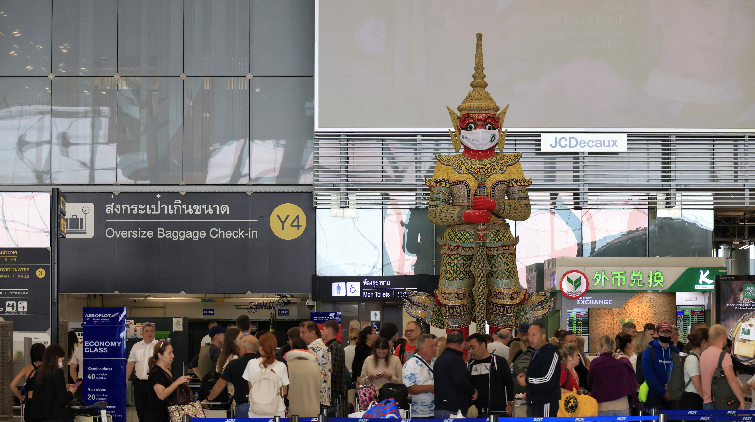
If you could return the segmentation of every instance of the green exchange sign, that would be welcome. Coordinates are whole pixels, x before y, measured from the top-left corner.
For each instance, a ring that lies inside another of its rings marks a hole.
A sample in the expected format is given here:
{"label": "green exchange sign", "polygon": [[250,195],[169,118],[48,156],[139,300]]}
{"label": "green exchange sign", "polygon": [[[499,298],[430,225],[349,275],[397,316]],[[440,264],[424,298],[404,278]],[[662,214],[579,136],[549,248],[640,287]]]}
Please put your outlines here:
{"label": "green exchange sign", "polygon": [[[589,291],[611,291],[624,292],[639,291],[688,292],[695,291],[712,291],[714,287],[715,275],[726,275],[726,267],[701,267],[685,268],[679,267],[657,268],[615,268],[583,267],[578,269],[588,275],[593,274],[589,284]],[[753,285],[752,294],[755,299],[755,285]],[[567,270],[561,274],[566,274]]]}

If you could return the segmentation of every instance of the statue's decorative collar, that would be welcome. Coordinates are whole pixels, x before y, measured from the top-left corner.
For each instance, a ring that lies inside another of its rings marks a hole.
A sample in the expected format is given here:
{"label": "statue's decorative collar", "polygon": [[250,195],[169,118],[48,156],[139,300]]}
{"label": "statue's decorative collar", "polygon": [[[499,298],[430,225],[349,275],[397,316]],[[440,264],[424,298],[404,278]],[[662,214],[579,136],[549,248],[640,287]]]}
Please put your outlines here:
{"label": "statue's decorative collar", "polygon": [[495,173],[500,174],[506,171],[508,167],[517,163],[521,157],[521,153],[503,154],[505,153],[498,153],[490,158],[479,160],[466,157],[460,154],[450,155],[443,155],[435,154],[439,163],[450,166],[460,174],[479,174],[488,173],[493,174]]}

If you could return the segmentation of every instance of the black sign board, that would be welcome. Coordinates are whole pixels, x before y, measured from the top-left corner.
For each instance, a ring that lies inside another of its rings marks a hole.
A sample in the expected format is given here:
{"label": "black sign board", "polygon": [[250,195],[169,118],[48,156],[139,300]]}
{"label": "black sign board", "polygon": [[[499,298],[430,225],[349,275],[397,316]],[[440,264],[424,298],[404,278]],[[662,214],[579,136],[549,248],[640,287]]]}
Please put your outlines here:
{"label": "black sign board", "polygon": [[50,327],[50,250],[46,248],[1,248],[0,253],[0,314],[5,320],[14,322],[14,331],[47,331]]}
{"label": "black sign board", "polygon": [[755,275],[715,275],[716,323],[723,325],[726,329],[729,338],[732,342],[732,353],[743,363],[750,366],[755,366],[755,358],[752,351],[755,346],[755,291]]}
{"label": "black sign board", "polygon": [[347,277],[328,277],[312,276],[312,290],[313,300],[329,302],[334,301],[378,301],[401,300],[406,296],[406,291],[413,291],[424,292],[432,294],[438,285],[439,275],[424,275],[385,276]]}
{"label": "black sign board", "polygon": [[61,293],[167,293],[207,294],[212,293],[309,293],[311,276],[315,271],[315,215],[310,193],[184,193],[139,192],[135,193],[67,193],[66,218],[68,225],[67,237],[59,241],[59,289]]}

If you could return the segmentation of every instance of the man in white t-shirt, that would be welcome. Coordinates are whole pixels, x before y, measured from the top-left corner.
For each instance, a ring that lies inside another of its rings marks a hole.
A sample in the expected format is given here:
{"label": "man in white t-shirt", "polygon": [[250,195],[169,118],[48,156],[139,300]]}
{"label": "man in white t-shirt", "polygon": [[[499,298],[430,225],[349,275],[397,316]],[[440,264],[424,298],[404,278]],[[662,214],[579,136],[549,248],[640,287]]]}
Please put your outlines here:
{"label": "man in white t-shirt", "polygon": [[143,340],[133,345],[127,361],[126,372],[127,387],[131,374],[135,371],[136,378],[133,382],[134,390],[134,400],[138,418],[140,422],[144,422],[144,413],[146,406],[149,393],[151,388],[148,381],[149,371],[148,361],[154,354],[154,350],[156,343],[153,323],[145,322],[142,327],[142,334]]}
{"label": "man in white t-shirt", "polygon": [[494,341],[487,344],[488,351],[509,361],[509,347],[506,345],[511,338],[511,333],[509,330],[501,328],[492,336]]}
{"label": "man in white t-shirt", "polygon": [[71,358],[69,362],[69,373],[72,379],[75,381],[79,379],[83,379],[83,345],[81,345],[75,349]]}
{"label": "man in white t-shirt", "polygon": [[436,336],[432,334],[421,334],[416,342],[418,349],[415,355],[407,360],[402,369],[402,380],[408,391],[412,399],[412,417],[423,418],[434,418],[434,376],[433,369],[437,348]]}

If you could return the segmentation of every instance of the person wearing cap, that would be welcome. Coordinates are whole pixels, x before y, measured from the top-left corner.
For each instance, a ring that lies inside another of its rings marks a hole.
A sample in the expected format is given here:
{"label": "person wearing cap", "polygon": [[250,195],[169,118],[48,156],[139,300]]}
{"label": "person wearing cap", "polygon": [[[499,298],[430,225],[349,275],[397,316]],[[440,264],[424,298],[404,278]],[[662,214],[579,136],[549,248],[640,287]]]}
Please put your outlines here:
{"label": "person wearing cap", "polygon": [[657,325],[658,338],[652,341],[642,355],[642,369],[645,380],[649,388],[648,396],[645,406],[651,408],[671,409],[670,404],[670,398],[666,388],[671,367],[672,358],[672,353],[680,353],[672,340],[672,327],[668,322],[664,321]]}
{"label": "person wearing cap", "polygon": [[226,330],[225,328],[219,325],[214,325],[209,332],[209,336],[211,340],[210,344],[201,348],[199,354],[191,361],[189,365],[201,380],[209,373],[213,371],[217,366],[217,362],[220,356]]}
{"label": "person wearing cap", "polygon": [[524,322],[519,325],[517,332],[517,336],[512,339],[511,342],[520,341],[524,341],[522,340],[527,339],[528,333],[529,328],[531,324],[527,322]]}

